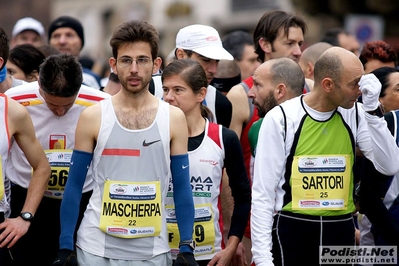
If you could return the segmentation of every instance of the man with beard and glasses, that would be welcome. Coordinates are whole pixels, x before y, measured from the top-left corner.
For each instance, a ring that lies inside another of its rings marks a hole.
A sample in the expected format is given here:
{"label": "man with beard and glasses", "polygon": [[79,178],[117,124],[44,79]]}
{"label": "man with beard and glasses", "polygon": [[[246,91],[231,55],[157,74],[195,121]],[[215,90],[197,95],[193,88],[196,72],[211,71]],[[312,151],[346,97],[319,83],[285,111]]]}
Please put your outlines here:
{"label": "man with beard and glasses", "polygon": [[[70,170],[61,207],[60,256],[52,265],[129,265],[133,266],[156,265],[173,266],[166,225],[165,203],[169,182],[173,183],[176,218],[180,237],[179,250],[175,265],[197,266],[193,253],[195,245],[192,239],[194,220],[194,208],[192,190],[190,185],[189,164],[187,149],[188,135],[187,125],[184,113],[178,108],[168,104],[150,93],[149,88],[153,73],[157,72],[161,64],[159,55],[159,34],[153,26],[143,21],[131,21],[120,24],[115,30],[110,41],[113,56],[109,61],[112,71],[117,74],[121,85],[120,91],[107,100],[93,106],[87,107],[82,113],[77,124],[75,146],[72,154]],[[73,234],[78,214],[78,206],[87,169],[91,164],[94,170],[93,179],[96,184],[77,234],[76,245],[76,257],[71,264],[74,249]]]}

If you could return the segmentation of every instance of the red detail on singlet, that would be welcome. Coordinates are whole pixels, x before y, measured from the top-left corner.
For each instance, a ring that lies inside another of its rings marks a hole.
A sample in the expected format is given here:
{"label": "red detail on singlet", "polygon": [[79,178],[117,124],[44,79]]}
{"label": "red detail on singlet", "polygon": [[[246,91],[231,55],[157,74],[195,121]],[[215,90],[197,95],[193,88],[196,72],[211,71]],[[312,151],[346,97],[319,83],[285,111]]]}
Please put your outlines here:
{"label": "red detail on singlet", "polygon": [[215,123],[209,122],[208,131],[208,135],[220,148],[222,147],[221,145],[219,131],[219,125]]}
{"label": "red detail on singlet", "polygon": [[[258,109],[254,106],[252,115],[249,120],[249,121],[245,126],[242,131],[240,139],[240,142],[242,147],[244,159],[244,163],[246,168],[247,176],[250,180],[250,162],[252,154],[251,155],[251,150],[249,141],[248,137],[248,133],[253,123],[257,121],[259,118],[258,113]],[[253,85],[253,77],[251,76],[241,82],[244,82],[251,89]],[[248,103],[251,104],[253,103]]]}

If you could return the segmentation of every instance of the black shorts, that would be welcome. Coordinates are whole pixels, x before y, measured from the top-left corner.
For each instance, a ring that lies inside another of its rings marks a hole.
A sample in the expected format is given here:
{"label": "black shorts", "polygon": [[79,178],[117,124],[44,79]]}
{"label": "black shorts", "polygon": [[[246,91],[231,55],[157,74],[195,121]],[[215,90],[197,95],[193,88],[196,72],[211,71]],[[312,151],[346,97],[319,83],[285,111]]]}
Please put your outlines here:
{"label": "black shorts", "polygon": [[273,246],[272,250],[273,256],[273,262],[275,266],[282,265],[286,266],[297,265],[319,265],[319,246],[355,246],[355,225],[351,214],[336,216],[315,216],[298,214],[282,211],[275,214],[272,232]]}

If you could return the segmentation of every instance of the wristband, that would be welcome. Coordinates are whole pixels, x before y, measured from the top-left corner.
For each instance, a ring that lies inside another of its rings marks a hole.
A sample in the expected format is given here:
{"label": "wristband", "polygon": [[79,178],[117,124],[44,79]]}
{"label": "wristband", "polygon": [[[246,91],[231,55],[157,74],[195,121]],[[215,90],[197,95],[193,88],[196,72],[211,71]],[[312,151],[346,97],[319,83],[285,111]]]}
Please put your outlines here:
{"label": "wristband", "polygon": [[370,111],[366,111],[368,114],[380,117],[380,118],[384,116],[385,111],[382,105],[380,105],[382,104],[378,105],[377,109]]}
{"label": "wristband", "polygon": [[179,242],[179,248],[181,248],[183,246],[187,246],[193,251],[195,250],[196,244],[194,240],[187,240]]}

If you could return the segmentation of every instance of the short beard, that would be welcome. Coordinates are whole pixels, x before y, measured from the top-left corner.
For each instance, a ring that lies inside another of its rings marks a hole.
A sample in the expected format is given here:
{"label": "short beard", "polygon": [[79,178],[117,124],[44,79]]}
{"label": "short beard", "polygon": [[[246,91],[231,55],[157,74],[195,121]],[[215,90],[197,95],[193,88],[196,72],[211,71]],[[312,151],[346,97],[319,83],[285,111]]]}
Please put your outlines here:
{"label": "short beard", "polygon": [[276,106],[278,105],[277,101],[274,97],[273,92],[272,90],[267,97],[266,97],[264,102],[262,106],[259,106],[258,115],[258,116],[262,118],[263,117],[272,109]]}

